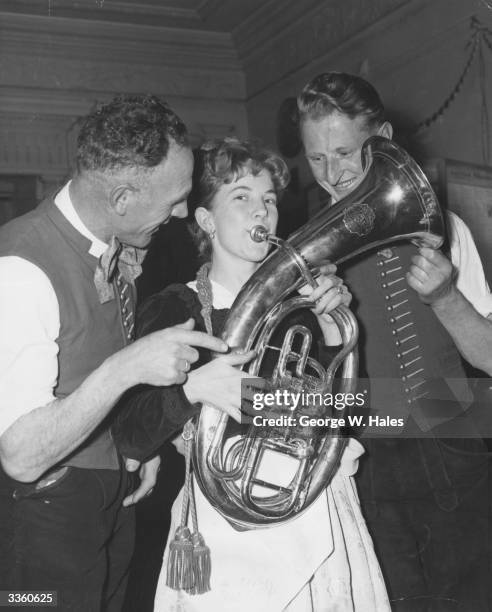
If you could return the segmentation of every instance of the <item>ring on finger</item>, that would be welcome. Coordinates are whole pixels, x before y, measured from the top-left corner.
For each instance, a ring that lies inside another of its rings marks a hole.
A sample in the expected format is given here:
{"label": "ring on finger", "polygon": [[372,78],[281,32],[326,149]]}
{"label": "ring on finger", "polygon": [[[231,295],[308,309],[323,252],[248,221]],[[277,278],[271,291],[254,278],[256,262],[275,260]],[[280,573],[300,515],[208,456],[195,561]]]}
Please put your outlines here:
{"label": "ring on finger", "polygon": [[190,368],[190,364],[188,360],[185,360],[183,371],[186,372],[188,372]]}

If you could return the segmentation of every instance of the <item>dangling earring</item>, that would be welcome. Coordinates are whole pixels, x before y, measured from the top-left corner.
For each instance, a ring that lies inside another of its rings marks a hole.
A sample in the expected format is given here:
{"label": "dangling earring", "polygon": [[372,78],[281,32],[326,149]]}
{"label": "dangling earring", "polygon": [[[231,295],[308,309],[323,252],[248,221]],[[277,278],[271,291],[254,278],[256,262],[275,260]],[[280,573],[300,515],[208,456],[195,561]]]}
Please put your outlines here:
{"label": "dangling earring", "polygon": [[209,236],[212,241],[215,238],[216,232],[215,228],[214,228],[209,232]]}

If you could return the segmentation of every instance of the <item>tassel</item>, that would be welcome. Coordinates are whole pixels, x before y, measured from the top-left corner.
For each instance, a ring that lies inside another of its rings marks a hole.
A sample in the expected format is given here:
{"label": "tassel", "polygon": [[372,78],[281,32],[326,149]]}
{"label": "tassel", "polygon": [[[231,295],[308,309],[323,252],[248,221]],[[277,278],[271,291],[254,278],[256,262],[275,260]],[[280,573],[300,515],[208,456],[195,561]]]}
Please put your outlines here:
{"label": "tassel", "polygon": [[193,562],[194,584],[193,588],[190,591],[191,594],[202,594],[210,591],[211,561],[210,549],[205,543],[203,538],[200,533],[195,533],[192,535],[193,551]]}
{"label": "tassel", "polygon": [[167,574],[166,585],[175,590],[183,589],[187,590],[192,588],[194,583],[193,558],[193,544],[191,540],[191,533],[187,527],[181,526],[177,528],[174,539],[171,543],[169,549],[169,555],[167,567]]}
{"label": "tassel", "polygon": [[[198,530],[197,514],[191,470],[191,448],[195,432],[193,422],[189,421],[185,424],[182,436],[185,443],[185,483],[183,489],[183,495],[181,517],[181,524],[176,530],[174,540],[170,543],[166,582],[167,586],[175,590],[184,590],[192,595],[198,595],[210,591],[211,563],[210,550]],[[186,526],[188,514],[190,508],[193,526],[193,535]]]}

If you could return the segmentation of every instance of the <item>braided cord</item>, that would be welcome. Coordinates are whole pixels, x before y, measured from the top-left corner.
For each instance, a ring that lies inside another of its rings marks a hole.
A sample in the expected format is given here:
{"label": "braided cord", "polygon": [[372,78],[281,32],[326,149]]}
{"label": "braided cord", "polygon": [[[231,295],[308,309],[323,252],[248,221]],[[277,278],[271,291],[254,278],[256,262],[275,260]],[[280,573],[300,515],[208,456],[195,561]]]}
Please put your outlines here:
{"label": "braided cord", "polygon": [[212,286],[209,277],[210,265],[209,261],[201,266],[197,274],[196,280],[197,282],[197,292],[200,303],[202,306],[201,314],[205,323],[207,333],[213,336],[212,322],[211,317],[213,305],[213,295]]}
{"label": "braided cord", "polygon": [[187,519],[191,486],[191,451],[194,435],[194,426],[191,420],[185,424],[182,434],[185,447],[185,480],[183,492],[183,497],[181,519],[181,526],[185,527],[187,523]]}
{"label": "braided cord", "polygon": [[[213,336],[213,331],[211,318],[213,306],[213,295],[212,286],[209,278],[210,264],[208,261],[199,268],[196,279],[198,297],[202,307],[201,312],[205,325],[207,333]],[[186,451],[186,475],[184,488],[185,495],[182,512],[182,520],[186,520],[187,512],[189,506],[192,522],[193,533],[198,534],[198,525],[191,466],[191,448],[192,442],[191,438],[194,433],[194,427],[190,420],[186,425],[190,427],[191,436],[185,437]]]}
{"label": "braided cord", "polygon": [[418,123],[413,130],[414,133],[428,128],[438,120],[449,107],[459,93],[472,64],[479,46],[480,38],[479,30],[475,30],[472,39],[467,46],[471,44],[471,48],[463,70],[456,84],[453,88],[451,92],[440,106],[434,113],[424,120]]}

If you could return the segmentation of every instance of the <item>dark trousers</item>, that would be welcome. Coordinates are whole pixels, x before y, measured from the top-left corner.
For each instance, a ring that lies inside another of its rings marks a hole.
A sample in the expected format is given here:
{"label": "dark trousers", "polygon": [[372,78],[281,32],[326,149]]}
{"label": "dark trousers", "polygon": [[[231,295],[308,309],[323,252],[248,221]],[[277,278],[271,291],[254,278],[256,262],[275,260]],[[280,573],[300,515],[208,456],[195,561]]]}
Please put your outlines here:
{"label": "dark trousers", "polygon": [[[127,576],[134,545],[134,508],[122,508],[122,500],[131,490],[127,470],[93,470],[68,467],[55,482],[39,489],[35,484],[16,484],[9,512],[2,511],[9,523],[10,541],[4,541],[2,547],[10,558],[8,574],[3,580],[2,589],[57,591],[58,611],[119,612],[122,607],[126,586]],[[4,525],[2,536],[8,537]]]}
{"label": "dark trousers", "polygon": [[490,456],[481,440],[418,440],[365,440],[368,455],[362,463],[358,481],[361,503],[385,579],[393,610],[399,612],[489,612],[491,585],[491,544],[490,505],[491,501]]}

